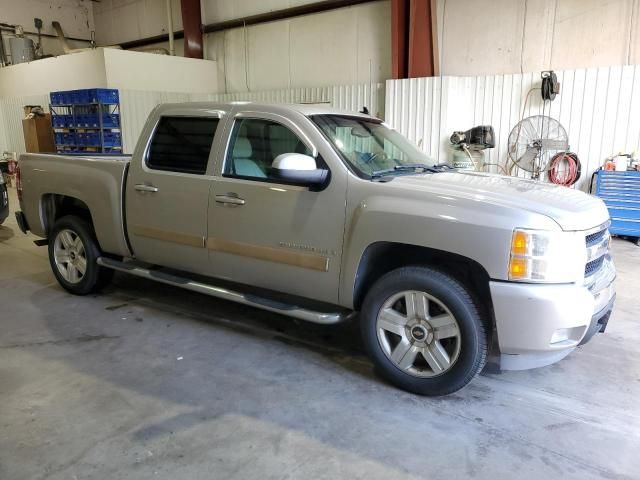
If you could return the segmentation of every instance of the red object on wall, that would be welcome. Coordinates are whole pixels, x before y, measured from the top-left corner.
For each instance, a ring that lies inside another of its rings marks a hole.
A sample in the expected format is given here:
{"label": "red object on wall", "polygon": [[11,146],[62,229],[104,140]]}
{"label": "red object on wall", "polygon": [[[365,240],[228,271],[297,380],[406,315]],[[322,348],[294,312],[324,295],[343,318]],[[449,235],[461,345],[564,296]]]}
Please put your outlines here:
{"label": "red object on wall", "polygon": [[432,19],[432,7],[431,0],[392,0],[391,8],[392,18],[392,74],[395,79],[434,76],[434,49]]}
{"label": "red object on wall", "polygon": [[184,57],[203,59],[203,39],[200,0],[181,0],[181,8],[184,36]]}

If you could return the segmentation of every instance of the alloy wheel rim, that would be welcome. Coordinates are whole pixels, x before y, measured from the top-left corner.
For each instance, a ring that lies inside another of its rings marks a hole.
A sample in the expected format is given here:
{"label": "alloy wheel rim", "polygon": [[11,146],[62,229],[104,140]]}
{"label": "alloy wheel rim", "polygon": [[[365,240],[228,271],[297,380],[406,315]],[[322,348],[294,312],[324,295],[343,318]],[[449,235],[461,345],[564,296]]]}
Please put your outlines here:
{"label": "alloy wheel rim", "polygon": [[83,242],[77,233],[68,229],[62,229],[56,236],[54,243],[54,260],[57,268],[64,280],[72,284],[76,284],[83,280],[86,273],[87,265],[86,251]]}
{"label": "alloy wheel rim", "polygon": [[377,337],[380,345],[387,358],[399,369],[413,376],[424,378],[438,376],[447,372],[456,364],[461,348],[461,335],[459,326],[455,317],[442,301],[425,292],[411,290],[397,293],[387,299],[378,313],[376,324]]}

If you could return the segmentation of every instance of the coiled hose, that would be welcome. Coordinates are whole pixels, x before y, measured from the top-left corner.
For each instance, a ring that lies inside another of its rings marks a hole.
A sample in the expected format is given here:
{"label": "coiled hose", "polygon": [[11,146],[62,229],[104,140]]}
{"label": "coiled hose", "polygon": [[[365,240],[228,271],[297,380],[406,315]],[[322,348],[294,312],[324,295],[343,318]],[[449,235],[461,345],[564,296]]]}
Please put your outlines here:
{"label": "coiled hose", "polygon": [[[561,152],[552,157],[548,174],[551,182],[558,185],[569,187],[576,183],[581,176],[581,163],[577,155],[572,152]],[[560,167],[564,163],[567,167],[560,172]]]}

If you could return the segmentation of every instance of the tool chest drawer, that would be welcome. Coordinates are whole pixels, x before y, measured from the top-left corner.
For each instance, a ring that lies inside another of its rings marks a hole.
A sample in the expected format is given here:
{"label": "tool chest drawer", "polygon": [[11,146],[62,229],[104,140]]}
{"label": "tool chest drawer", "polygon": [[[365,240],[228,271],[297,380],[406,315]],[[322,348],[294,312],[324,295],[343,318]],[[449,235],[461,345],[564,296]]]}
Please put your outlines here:
{"label": "tool chest drawer", "polygon": [[640,237],[640,172],[634,171],[609,171],[599,170],[597,174],[595,195],[602,199],[608,208],[611,219],[610,233],[617,235]]}

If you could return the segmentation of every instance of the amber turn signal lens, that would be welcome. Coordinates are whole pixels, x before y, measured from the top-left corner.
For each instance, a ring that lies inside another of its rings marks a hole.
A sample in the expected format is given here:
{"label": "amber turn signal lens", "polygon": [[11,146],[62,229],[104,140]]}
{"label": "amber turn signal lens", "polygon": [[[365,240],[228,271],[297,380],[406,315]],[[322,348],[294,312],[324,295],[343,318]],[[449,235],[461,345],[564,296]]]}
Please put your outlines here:
{"label": "amber turn signal lens", "polygon": [[523,255],[527,254],[527,241],[528,237],[527,234],[521,231],[515,231],[513,235],[512,240],[511,253],[515,255]]}
{"label": "amber turn signal lens", "polygon": [[518,279],[526,277],[527,273],[527,263],[526,259],[520,258],[511,258],[509,265],[510,279]]}

